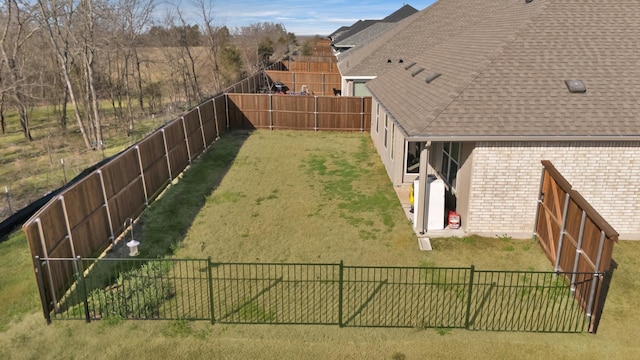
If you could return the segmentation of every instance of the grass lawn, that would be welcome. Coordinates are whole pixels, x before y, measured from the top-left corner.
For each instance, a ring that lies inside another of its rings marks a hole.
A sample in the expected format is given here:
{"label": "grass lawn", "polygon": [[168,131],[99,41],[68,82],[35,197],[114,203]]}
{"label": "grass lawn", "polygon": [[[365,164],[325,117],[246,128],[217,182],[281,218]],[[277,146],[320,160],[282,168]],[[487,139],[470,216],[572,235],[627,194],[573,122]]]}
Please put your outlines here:
{"label": "grass lawn", "polygon": [[[226,135],[150,208],[140,221],[142,256],[211,257],[216,262],[337,262],[342,259],[348,265],[474,266],[480,269],[522,269],[551,270],[552,266],[535,243],[529,240],[475,237],[432,239],[434,251],[422,252],[367,134],[315,133],[279,131],[275,132],[258,131],[251,134],[236,132]],[[622,241],[615,246],[614,257],[620,265],[614,276],[598,334],[552,334],[429,329],[342,328],[335,326],[228,325],[178,321],[96,321],[89,324],[79,321],[55,321],[47,327],[41,313],[27,246],[23,234],[15,234],[0,248],[0,318],[0,359],[62,358],[289,359],[421,359],[430,358],[533,359],[546,358],[569,359],[632,359],[640,352],[640,313],[634,309],[640,294],[640,242]]]}

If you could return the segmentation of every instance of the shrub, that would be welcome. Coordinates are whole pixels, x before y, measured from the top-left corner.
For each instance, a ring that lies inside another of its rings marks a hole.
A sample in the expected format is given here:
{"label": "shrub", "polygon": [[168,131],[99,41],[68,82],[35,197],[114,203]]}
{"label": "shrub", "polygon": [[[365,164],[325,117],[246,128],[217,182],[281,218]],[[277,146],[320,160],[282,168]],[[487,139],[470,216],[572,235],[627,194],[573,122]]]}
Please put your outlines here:
{"label": "shrub", "polygon": [[132,318],[146,319],[159,317],[159,310],[164,301],[171,298],[175,293],[172,283],[166,276],[171,265],[167,262],[151,262],[143,265],[138,269],[130,270],[119,275],[115,284],[103,289],[96,289],[91,292],[88,299],[89,305],[93,307],[94,317],[117,318],[127,319]]}

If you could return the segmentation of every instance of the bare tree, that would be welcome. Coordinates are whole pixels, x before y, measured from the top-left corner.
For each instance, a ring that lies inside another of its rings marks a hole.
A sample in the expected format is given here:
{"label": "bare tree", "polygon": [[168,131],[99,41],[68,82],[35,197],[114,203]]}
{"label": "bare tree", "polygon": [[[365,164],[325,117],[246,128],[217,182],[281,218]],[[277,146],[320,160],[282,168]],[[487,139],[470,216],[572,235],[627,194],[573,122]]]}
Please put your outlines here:
{"label": "bare tree", "polygon": [[[122,53],[123,59],[120,84],[124,87],[124,92],[126,99],[129,128],[129,132],[133,131],[134,127],[134,118],[132,100],[132,95],[136,96],[138,105],[141,112],[145,112],[143,89],[143,78],[141,70],[141,59],[139,51],[140,41],[140,37],[147,26],[151,24],[152,16],[155,6],[154,0],[119,0],[113,12],[113,16],[111,22],[118,27],[113,30],[114,35],[120,35],[122,38],[115,42],[114,47],[119,47],[118,51]],[[135,93],[131,88],[131,79],[135,87]],[[110,76],[111,72],[105,75]]]}
{"label": "bare tree", "polygon": [[188,26],[181,10],[177,7],[176,12],[181,24],[178,28],[179,32],[181,49],[185,71],[185,82],[188,78],[188,83],[195,98],[194,100],[188,99],[187,101],[189,105],[193,105],[193,100],[198,101],[202,100],[202,94],[200,85],[198,81],[198,73],[196,70],[196,59],[192,50],[192,46],[198,46],[200,41],[200,34],[197,24],[195,27],[195,32],[191,31],[192,27]]}
{"label": "bare tree", "polygon": [[213,18],[212,14],[213,8],[213,1],[209,0],[195,0],[194,2],[199,11],[203,26],[204,35],[208,51],[213,63],[213,69],[212,69],[215,88],[216,92],[221,89],[220,51],[227,45],[230,35],[227,27],[216,27],[213,22]]}
{"label": "bare tree", "polygon": [[84,83],[83,83],[86,114],[88,115],[94,141],[91,145],[92,148],[103,148],[102,131],[102,127],[99,109],[99,100],[97,96],[94,78],[94,71],[97,48],[96,41],[96,20],[97,14],[94,10],[94,4],[93,0],[81,0],[78,13],[80,16],[80,26],[81,30],[73,38],[80,53]]}
{"label": "bare tree", "polygon": [[[9,80],[6,91],[12,99],[14,104],[17,108],[23,133],[26,139],[32,141],[28,110],[30,93],[29,89],[30,85],[24,72],[23,66],[24,62],[24,54],[22,50],[27,42],[37,30],[32,20],[31,14],[25,11],[26,6],[16,0],[4,0],[2,12],[6,15],[0,39],[0,51],[2,58],[2,62],[0,66],[0,70],[6,70],[6,74],[3,79]],[[4,134],[4,116],[2,116],[2,128]],[[5,100],[4,91],[1,100]]]}
{"label": "bare tree", "polygon": [[75,117],[81,132],[86,147],[90,149],[94,147],[93,146],[82,118],[79,106],[71,77],[72,69],[71,63],[72,59],[70,51],[71,31],[76,14],[76,3],[72,0],[37,0],[37,4],[40,11],[39,17],[40,23],[46,32],[51,44],[58,59],[58,64],[65,82],[71,102],[75,112]]}
{"label": "bare tree", "polygon": [[[184,101],[189,105],[193,105],[194,101],[199,101],[202,97],[196,65],[201,60],[196,58],[194,54],[193,49],[200,44],[200,38],[201,34],[197,25],[188,25],[185,20],[178,5],[172,12],[168,12],[165,16],[164,22],[165,28],[161,30],[163,35],[161,39],[166,62],[169,67],[170,77],[172,90],[171,91],[175,101],[179,100]],[[183,95],[181,99],[179,94]]]}
{"label": "bare tree", "polygon": [[3,91],[1,92],[0,93],[0,125],[1,131],[3,135],[6,134],[5,112],[4,102],[5,92]]}

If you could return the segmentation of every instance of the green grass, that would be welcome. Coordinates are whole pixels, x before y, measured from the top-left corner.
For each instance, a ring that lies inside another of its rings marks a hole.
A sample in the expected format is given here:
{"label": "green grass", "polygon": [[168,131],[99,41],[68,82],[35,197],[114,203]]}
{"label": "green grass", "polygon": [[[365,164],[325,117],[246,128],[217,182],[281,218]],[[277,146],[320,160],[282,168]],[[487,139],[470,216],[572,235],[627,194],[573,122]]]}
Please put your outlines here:
{"label": "green grass", "polygon": [[5,242],[0,243],[0,333],[7,330],[11,321],[19,321],[26,314],[33,311],[38,308],[40,301],[33,271],[33,265],[30,255],[25,235],[20,231],[11,234]]}
{"label": "green grass", "polygon": [[173,185],[164,192],[159,200],[151,204],[149,211],[145,212],[141,218],[142,229],[140,251],[140,257],[149,258],[163,257],[172,254],[185,244],[181,241],[194,221],[194,217],[199,213],[207,197],[214,203],[229,204],[235,204],[245,196],[239,193],[224,192],[210,196],[226,174],[240,148],[248,136],[247,132],[233,132],[222,138],[216,143],[214,148],[195,161],[189,170]]}
{"label": "green grass", "polygon": [[[258,132],[252,134],[236,133],[226,136],[200,159],[180,181],[170,187],[144,216],[141,249],[145,256],[162,256],[173,251],[175,256],[210,257],[215,261],[287,261],[334,262],[342,259],[347,264],[366,265],[465,266],[475,264],[477,269],[551,270],[552,266],[534,241],[506,238],[485,238],[473,236],[432,239],[433,252],[419,252],[416,239],[366,134],[347,134],[276,132]],[[618,242],[612,255],[620,265],[614,276],[598,334],[552,334],[468,331],[455,329],[398,329],[340,328],[333,326],[212,325],[206,321],[98,321],[88,324],[81,321],[57,321],[46,327],[41,313],[27,246],[20,232],[0,245],[0,305],[0,359],[26,359],[38,357],[116,359],[128,358],[327,359],[410,359],[434,358],[455,359],[534,359],[547,358],[570,359],[632,359],[640,353],[637,302],[640,297],[640,242]],[[269,312],[250,303],[242,310],[246,319],[272,316]],[[362,168],[362,176],[353,170]]]}

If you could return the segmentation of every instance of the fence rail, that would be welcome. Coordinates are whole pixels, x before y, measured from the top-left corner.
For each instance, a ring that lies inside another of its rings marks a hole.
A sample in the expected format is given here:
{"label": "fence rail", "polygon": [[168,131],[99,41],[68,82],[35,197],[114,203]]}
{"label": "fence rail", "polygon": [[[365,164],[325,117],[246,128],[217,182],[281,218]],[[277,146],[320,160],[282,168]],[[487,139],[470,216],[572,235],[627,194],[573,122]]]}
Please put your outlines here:
{"label": "fence rail", "polygon": [[[602,278],[604,274],[540,272],[530,271],[488,271],[464,268],[345,266],[342,262],[333,264],[215,263],[208,259],[86,259],[78,258],[35,258],[36,273],[42,275],[46,267],[56,263],[67,272],[68,290],[50,307],[43,303],[44,316],[48,321],[62,319],[92,320],[113,317],[128,319],[174,319],[207,320],[213,323],[248,324],[314,324],[356,327],[464,328],[472,330],[539,332],[582,332],[589,330],[590,316],[584,313],[575,294]],[[40,291],[46,291],[46,277],[38,276]]]}

